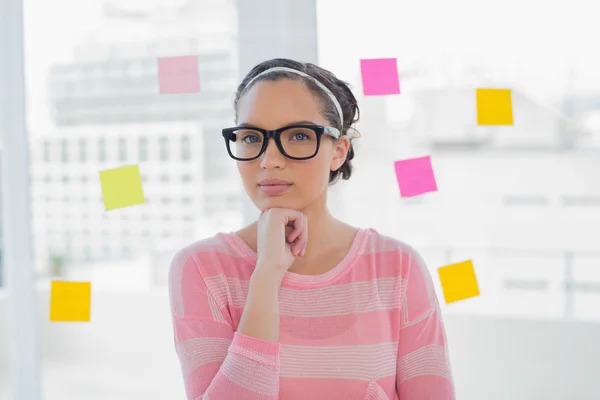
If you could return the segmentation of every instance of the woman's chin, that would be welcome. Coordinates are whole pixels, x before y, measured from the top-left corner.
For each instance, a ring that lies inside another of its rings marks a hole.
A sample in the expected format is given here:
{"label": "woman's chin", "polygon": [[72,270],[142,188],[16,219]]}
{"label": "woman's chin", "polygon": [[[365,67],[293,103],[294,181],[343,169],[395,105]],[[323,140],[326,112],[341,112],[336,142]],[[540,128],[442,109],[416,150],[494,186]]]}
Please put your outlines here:
{"label": "woman's chin", "polygon": [[299,209],[296,204],[288,200],[287,201],[281,198],[263,198],[258,200],[255,204],[260,211],[263,212],[268,209],[274,208],[295,209]]}

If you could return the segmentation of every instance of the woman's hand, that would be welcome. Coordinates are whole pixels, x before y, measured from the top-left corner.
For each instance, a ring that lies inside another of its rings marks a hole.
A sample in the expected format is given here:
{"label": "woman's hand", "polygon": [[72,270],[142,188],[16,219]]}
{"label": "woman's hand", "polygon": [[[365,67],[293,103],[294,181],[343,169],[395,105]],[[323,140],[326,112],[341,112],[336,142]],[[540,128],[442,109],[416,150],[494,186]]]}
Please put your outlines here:
{"label": "woman's hand", "polygon": [[258,220],[257,235],[257,250],[258,256],[257,269],[266,270],[278,277],[283,278],[284,274],[292,265],[296,258],[304,255],[306,249],[308,234],[307,219],[305,215],[298,211],[280,208],[272,208],[264,211],[260,216]]}

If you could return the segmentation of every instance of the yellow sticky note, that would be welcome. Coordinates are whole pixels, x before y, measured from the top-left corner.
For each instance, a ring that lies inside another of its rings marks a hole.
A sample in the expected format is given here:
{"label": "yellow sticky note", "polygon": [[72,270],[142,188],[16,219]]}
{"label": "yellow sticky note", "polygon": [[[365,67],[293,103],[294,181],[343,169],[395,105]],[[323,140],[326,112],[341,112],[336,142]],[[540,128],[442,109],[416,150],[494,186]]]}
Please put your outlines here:
{"label": "yellow sticky note", "polygon": [[478,125],[513,125],[512,95],[510,89],[477,89],[476,96]]}
{"label": "yellow sticky note", "polygon": [[91,282],[86,282],[51,281],[50,312],[50,321],[55,322],[89,322],[91,310]]}
{"label": "yellow sticky note", "polygon": [[145,203],[145,199],[143,191],[141,177],[138,165],[132,165],[108,170],[100,171],[100,178],[102,189],[102,193],[106,211]]}
{"label": "yellow sticky note", "polygon": [[472,260],[468,260],[460,263],[453,264],[438,268],[438,272],[443,290],[444,296],[447,304],[458,301],[477,296],[479,295],[479,289],[473,266]]}

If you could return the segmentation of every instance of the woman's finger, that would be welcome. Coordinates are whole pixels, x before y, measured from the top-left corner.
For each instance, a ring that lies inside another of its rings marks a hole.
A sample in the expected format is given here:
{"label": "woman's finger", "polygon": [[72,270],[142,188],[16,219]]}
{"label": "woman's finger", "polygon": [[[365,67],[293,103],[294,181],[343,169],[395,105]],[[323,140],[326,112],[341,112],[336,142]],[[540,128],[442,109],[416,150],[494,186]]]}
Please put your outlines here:
{"label": "woman's finger", "polygon": [[301,234],[304,229],[304,217],[302,213],[297,212],[293,217],[288,217],[288,220],[293,223],[293,228],[292,232],[288,235],[287,240],[291,243],[295,243]]}
{"label": "woman's finger", "polygon": [[308,220],[306,216],[303,216],[303,229],[299,236],[298,240],[297,240],[299,248],[299,256],[303,256],[305,253],[308,241]]}

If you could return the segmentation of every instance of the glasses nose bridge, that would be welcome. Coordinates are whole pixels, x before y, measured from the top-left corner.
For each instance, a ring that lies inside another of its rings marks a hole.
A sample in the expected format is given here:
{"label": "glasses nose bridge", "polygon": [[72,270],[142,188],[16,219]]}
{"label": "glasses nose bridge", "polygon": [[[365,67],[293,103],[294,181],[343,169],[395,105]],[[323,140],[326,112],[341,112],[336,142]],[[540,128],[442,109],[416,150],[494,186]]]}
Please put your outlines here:
{"label": "glasses nose bridge", "polygon": [[276,135],[278,131],[279,130],[265,130],[265,135],[267,138],[268,139],[275,139]]}
{"label": "glasses nose bridge", "polygon": [[270,139],[273,139],[273,145],[275,146],[277,153],[281,153],[280,147],[276,139],[277,135],[280,130],[276,129],[277,130],[265,130],[264,133],[266,139],[265,140],[265,146],[262,154],[263,158],[266,154],[270,143]]}
{"label": "glasses nose bridge", "polygon": [[276,139],[278,131],[281,131],[277,129],[275,130],[264,130],[266,139],[265,150],[266,151],[270,141],[272,139],[276,147],[279,149],[279,144],[278,144]]}

